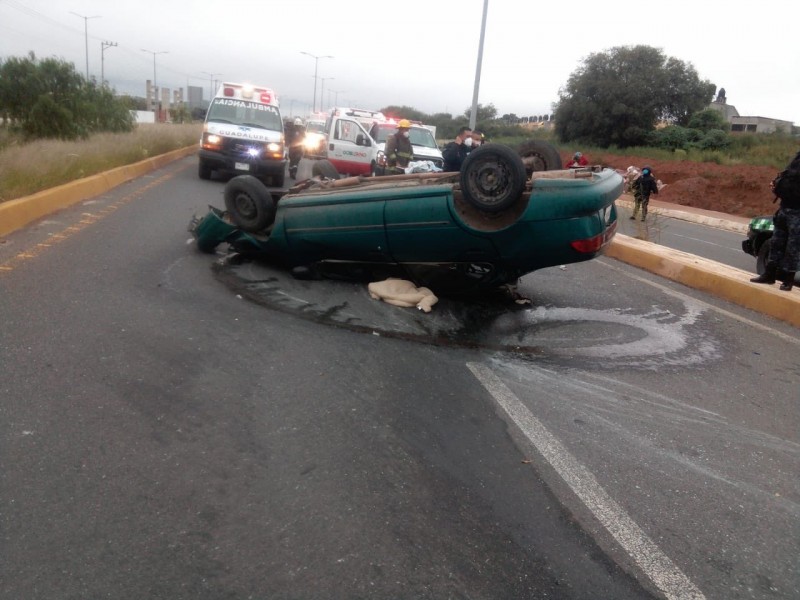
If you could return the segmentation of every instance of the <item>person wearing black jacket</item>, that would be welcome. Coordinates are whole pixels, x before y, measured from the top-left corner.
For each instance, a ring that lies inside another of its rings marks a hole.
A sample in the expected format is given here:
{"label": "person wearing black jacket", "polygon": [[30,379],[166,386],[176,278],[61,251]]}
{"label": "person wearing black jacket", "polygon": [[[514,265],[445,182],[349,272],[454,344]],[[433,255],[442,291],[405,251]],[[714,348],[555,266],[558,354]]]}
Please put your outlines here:
{"label": "person wearing black jacket", "polygon": [[763,274],[749,281],[762,284],[773,284],[778,280],[782,281],[781,291],[792,291],[795,275],[800,268],[800,152],[798,152],[783,172],[771,182],[771,190],[780,201],[780,205],[773,218],[774,230],[770,243],[770,250]]}
{"label": "person wearing black jacket", "polygon": [[466,127],[461,127],[458,131],[457,135],[454,141],[448,143],[444,148],[442,152],[442,156],[444,160],[443,171],[448,172],[455,172],[460,171],[463,162],[470,150],[473,142],[470,128]]}
{"label": "person wearing black jacket", "polygon": [[652,174],[652,169],[646,165],[641,171],[641,175],[632,182],[631,187],[634,197],[634,209],[630,219],[635,219],[640,207],[642,211],[641,221],[645,221],[647,213],[649,200],[651,193],[658,194],[658,188],[657,183]]}

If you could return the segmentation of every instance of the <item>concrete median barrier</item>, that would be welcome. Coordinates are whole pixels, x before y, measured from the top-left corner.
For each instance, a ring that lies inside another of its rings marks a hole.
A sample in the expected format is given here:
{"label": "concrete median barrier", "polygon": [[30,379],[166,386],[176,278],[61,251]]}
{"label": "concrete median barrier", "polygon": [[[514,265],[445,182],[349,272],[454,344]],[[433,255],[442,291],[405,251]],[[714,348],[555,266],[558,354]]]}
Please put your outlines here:
{"label": "concrete median barrier", "polygon": [[197,152],[197,144],[160,155],[129,165],[122,166],[105,172],[62,185],[25,197],[0,203],[0,236],[6,235],[52,213],[103,193],[123,183],[150,172],[178,159]]}
{"label": "concrete median barrier", "polygon": [[693,288],[697,289],[739,305],[787,322],[800,328],[800,288],[788,292],[779,290],[778,285],[753,284],[749,280],[754,274],[690,254],[645,241],[617,234],[607,250],[605,255]]}

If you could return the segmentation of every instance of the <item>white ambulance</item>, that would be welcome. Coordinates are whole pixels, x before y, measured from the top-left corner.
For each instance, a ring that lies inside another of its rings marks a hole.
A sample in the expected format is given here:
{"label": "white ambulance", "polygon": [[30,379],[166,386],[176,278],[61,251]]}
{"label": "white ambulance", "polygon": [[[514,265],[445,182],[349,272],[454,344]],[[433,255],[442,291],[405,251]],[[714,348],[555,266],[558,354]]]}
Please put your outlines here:
{"label": "white ambulance", "polygon": [[201,179],[209,179],[214,171],[252,175],[275,187],[283,187],[287,163],[283,124],[276,95],[270,88],[241,83],[223,83],[208,109],[200,144],[198,174]]}
{"label": "white ambulance", "polygon": [[362,109],[340,107],[331,109],[326,122],[326,137],[325,158],[332,163],[340,174],[353,175],[369,175],[375,172],[377,154],[377,143],[368,133],[374,122],[385,121],[386,117],[380,112]]}

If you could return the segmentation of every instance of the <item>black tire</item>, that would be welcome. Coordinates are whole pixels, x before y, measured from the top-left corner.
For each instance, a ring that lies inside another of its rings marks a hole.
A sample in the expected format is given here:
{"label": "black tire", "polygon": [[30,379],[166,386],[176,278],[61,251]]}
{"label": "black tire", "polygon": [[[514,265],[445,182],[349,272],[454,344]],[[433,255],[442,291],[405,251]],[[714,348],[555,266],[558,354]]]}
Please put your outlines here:
{"label": "black tire", "polygon": [[264,184],[255,177],[248,175],[233,177],[226,185],[224,192],[225,205],[233,222],[244,231],[254,233],[262,231],[274,222],[276,208],[274,199]]}
{"label": "black tire", "polygon": [[460,174],[461,190],[465,200],[480,210],[489,213],[500,212],[515,204],[521,197],[527,179],[525,167],[519,155],[512,149],[506,146],[491,143],[482,145],[469,153],[463,163]]}
{"label": "black tire", "polygon": [[210,166],[204,161],[200,158],[198,165],[198,175],[200,179],[204,180],[208,180],[211,178],[212,170]]}
{"label": "black tire", "polygon": [[771,245],[771,239],[769,238],[763,242],[759,248],[757,256],[756,265],[756,270],[758,275],[762,275],[766,270],[766,266],[769,256],[770,249]]}
{"label": "black tire", "polygon": [[532,172],[554,170],[558,170],[562,169],[562,162],[559,153],[556,148],[549,143],[537,140],[528,140],[520,145],[518,152],[526,166],[526,171],[529,177]]}
{"label": "black tire", "polygon": [[328,160],[319,160],[314,162],[312,169],[312,176],[316,176],[330,179],[339,180],[339,174],[335,166]]}

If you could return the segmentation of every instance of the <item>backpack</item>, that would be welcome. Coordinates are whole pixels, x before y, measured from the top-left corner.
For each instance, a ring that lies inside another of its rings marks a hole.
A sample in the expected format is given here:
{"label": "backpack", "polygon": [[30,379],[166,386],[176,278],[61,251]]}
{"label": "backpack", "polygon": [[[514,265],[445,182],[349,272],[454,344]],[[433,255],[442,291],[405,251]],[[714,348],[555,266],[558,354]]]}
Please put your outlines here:
{"label": "backpack", "polygon": [[785,170],[780,172],[772,181],[773,191],[776,197],[787,203],[793,205],[800,206],[800,152]]}

